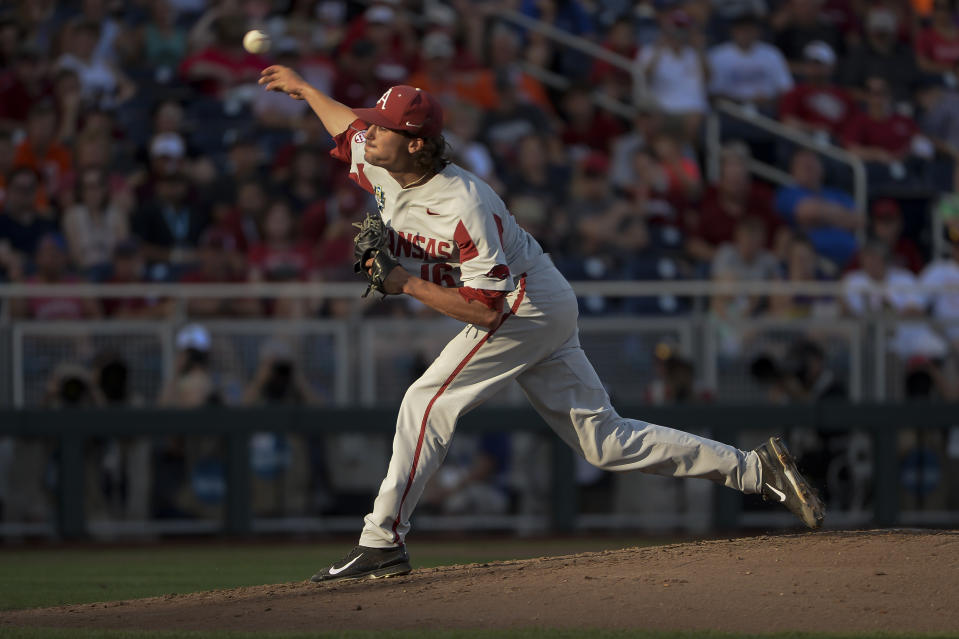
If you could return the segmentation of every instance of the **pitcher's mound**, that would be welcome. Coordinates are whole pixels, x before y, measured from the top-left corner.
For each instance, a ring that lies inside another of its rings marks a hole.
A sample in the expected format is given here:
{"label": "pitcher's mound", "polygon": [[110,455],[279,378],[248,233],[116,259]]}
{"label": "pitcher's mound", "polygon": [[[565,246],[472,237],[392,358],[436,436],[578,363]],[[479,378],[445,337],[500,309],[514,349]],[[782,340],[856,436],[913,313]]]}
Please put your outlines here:
{"label": "pitcher's mound", "polygon": [[519,561],[415,570],[407,577],[316,585],[302,582],[111,603],[0,613],[0,630],[5,626],[44,626],[92,628],[276,631],[441,628],[600,628],[709,629],[734,632],[811,631],[954,631],[959,629],[959,531],[828,532],[711,541]]}

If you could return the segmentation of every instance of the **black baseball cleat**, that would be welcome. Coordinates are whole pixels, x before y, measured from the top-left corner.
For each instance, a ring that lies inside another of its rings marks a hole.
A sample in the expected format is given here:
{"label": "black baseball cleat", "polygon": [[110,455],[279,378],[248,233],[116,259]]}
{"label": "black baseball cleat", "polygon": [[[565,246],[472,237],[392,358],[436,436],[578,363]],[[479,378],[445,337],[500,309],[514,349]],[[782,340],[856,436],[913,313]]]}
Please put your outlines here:
{"label": "black baseball cleat", "polygon": [[411,570],[409,558],[405,545],[389,548],[375,548],[358,545],[343,559],[324,570],[317,573],[309,579],[313,582],[319,582],[346,579],[391,577],[408,574]]}
{"label": "black baseball cleat", "polygon": [[771,437],[769,441],[754,449],[760,458],[762,471],[762,486],[761,493],[765,501],[781,503],[804,522],[810,528],[820,528],[824,519],[824,506],[819,498],[806,479],[800,474],[793,459],[780,437]]}

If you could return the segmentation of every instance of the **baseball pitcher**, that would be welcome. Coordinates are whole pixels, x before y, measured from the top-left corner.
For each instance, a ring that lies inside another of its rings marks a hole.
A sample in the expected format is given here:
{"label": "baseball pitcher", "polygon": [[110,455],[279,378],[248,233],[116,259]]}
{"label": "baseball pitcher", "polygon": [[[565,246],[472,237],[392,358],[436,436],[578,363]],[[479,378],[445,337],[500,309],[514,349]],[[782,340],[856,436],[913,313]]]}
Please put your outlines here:
{"label": "baseball pitcher", "polygon": [[357,545],[346,557],[314,575],[312,581],[403,575],[412,570],[404,541],[410,529],[409,519],[429,480],[444,460],[459,418],[515,381],[544,420],[570,446],[597,468],[620,471],[636,470],[668,476],[706,478],[745,493],[761,493],[766,499],[781,503],[814,529],[822,524],[824,508],[778,437],[749,452],[684,432],[618,415],[578,340],[577,300],[570,286],[532,236],[521,229],[489,185],[446,158],[442,107],[430,94],[409,86],[393,86],[370,108],[352,109],[319,92],[288,67],[272,66],[263,70],[259,83],[267,88],[307,102],[336,141],[332,156],[348,164],[351,178],[374,196],[378,211],[365,219],[355,239],[355,270],[368,279],[370,291],[386,295],[408,295],[466,325],[406,393],[399,410],[391,462]]}

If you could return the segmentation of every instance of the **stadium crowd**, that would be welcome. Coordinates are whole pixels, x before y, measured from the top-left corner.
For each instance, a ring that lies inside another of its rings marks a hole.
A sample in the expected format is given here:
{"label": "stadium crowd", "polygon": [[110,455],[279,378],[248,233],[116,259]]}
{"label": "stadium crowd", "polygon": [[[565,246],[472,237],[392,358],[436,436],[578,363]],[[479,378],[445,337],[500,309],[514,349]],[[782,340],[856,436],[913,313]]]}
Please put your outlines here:
{"label": "stadium crowd", "polygon": [[[0,276],[10,282],[221,282],[349,279],[351,223],[370,206],[328,155],[332,142],[304,103],[258,89],[258,71],[272,63],[291,65],[321,89],[348,105],[370,105],[393,83],[411,83],[437,94],[447,107],[446,135],[454,159],[493,184],[521,223],[541,241],[571,279],[895,279],[956,280],[956,267],[931,266],[931,212],[939,194],[953,190],[959,149],[959,30],[952,0],[779,0],[656,0],[652,2],[515,1],[503,3],[633,60],[633,74],[494,19],[498,3],[378,1],[158,0],[12,3],[0,16]],[[815,152],[796,148],[740,121],[730,122],[717,182],[704,179],[703,117],[721,97],[857,154],[868,166],[871,202],[865,215],[853,205],[848,170]],[[14,316],[27,318],[162,317],[172,309],[161,300],[127,299],[90,303],[66,299],[35,299],[14,306]],[[336,313],[336,308],[198,299],[188,310],[194,318]],[[718,300],[717,314],[800,316],[812,312],[810,299]],[[584,308],[584,312],[677,313],[685,308],[666,299]],[[795,184],[777,188],[749,174],[753,156],[789,171]],[[264,57],[241,48],[242,33],[255,24],[270,33],[274,48]],[[563,91],[546,86],[527,71],[527,63],[553,71],[569,82]],[[627,120],[595,106],[597,93],[631,106],[636,115]],[[954,306],[923,299],[938,314]]]}
{"label": "stadium crowd", "polygon": [[[905,318],[959,319],[959,293],[873,293],[869,282],[936,285],[959,284],[959,208],[949,195],[959,183],[959,16],[955,0],[378,0],[17,0],[0,6],[0,281],[36,283],[111,282],[225,283],[352,280],[352,226],[373,204],[328,155],[333,143],[306,104],[256,86],[260,70],[273,63],[291,66],[317,87],[349,106],[371,106],[389,86],[404,82],[430,91],[446,105],[446,136],[453,159],[492,184],[518,221],[541,242],[569,279],[845,281],[848,295],[838,302],[805,296],[733,296],[714,299],[709,310],[719,323],[759,316],[798,318],[890,312]],[[127,388],[128,362],[103,356],[91,368],[51,367],[45,406],[158,403],[184,408],[226,400],[209,370],[210,337],[199,326],[180,332],[177,371],[158,398],[139,398]],[[870,199],[864,211],[855,205],[848,168],[820,153],[785,142],[742,120],[726,120],[717,178],[707,180],[704,118],[722,98],[847,151],[866,162]],[[820,345],[799,339],[787,355],[788,367],[757,357],[751,372],[777,402],[843,395]],[[151,456],[158,478],[152,514],[201,512],[204,505],[175,503],[184,466],[191,466],[195,483],[219,491],[208,442],[171,440],[150,450],[134,442],[124,457]],[[174,317],[170,300],[139,298],[93,300],[61,297],[13,300],[11,317],[43,320]],[[226,399],[230,403],[316,403],[319,398],[293,366],[288,344],[267,342],[255,373]],[[892,340],[897,353],[946,397],[959,391],[936,364],[959,343],[959,329],[942,332],[906,322]],[[195,299],[186,308],[189,319],[342,316],[348,306],[248,299]],[[570,50],[496,17],[502,7],[536,18],[631,60],[632,71]],[[696,400],[691,363],[656,351],[656,378],[644,396],[654,403]],[[684,300],[664,296],[624,300],[582,299],[583,314],[674,315],[690,310]],[[280,465],[304,467],[316,448],[266,435],[255,442],[265,478]],[[261,57],[242,50],[242,35],[255,26],[270,34],[273,48]],[[777,166],[793,179],[784,187],[765,182],[749,171],[753,158]],[[501,442],[478,442],[496,461],[485,470],[499,481],[505,465]],[[630,118],[597,107],[597,96],[629,106]],[[543,68],[563,80],[563,90],[543,83],[529,68]],[[273,503],[262,510],[301,513],[316,505]],[[945,219],[943,239],[933,237],[935,207]],[[36,469],[49,450],[15,460]],[[455,492],[448,488],[429,498],[439,509]],[[148,486],[125,485],[144,505]],[[309,492],[273,482],[276,495]],[[420,312],[393,303],[387,313]],[[500,504],[501,494],[472,496]],[[287,472],[282,482],[311,481]],[[464,461],[461,476],[478,472]]]}

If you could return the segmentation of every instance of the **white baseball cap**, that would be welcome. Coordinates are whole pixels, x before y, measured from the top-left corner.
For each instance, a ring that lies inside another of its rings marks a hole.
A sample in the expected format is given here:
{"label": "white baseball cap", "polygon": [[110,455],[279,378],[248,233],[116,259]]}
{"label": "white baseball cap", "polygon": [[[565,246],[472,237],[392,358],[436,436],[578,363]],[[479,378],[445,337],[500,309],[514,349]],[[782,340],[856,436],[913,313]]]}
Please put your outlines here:
{"label": "white baseball cap", "polygon": [[150,155],[153,157],[166,157],[181,158],[185,155],[186,149],[185,144],[182,137],[176,133],[169,132],[156,135],[151,142],[150,147]]}
{"label": "white baseball cap", "polygon": [[832,47],[824,41],[814,41],[807,44],[803,50],[803,54],[806,59],[818,62],[827,65],[834,65],[836,61],[836,56]]}
{"label": "white baseball cap", "polygon": [[200,324],[193,323],[185,326],[179,330],[176,336],[176,345],[179,350],[183,350],[192,349],[202,351],[209,351],[211,343],[211,338],[208,330]]}

